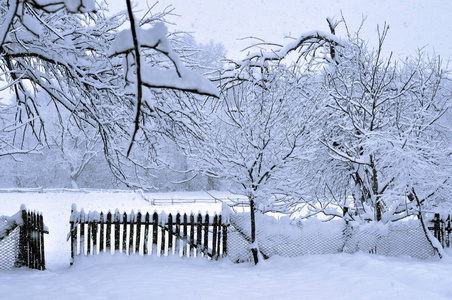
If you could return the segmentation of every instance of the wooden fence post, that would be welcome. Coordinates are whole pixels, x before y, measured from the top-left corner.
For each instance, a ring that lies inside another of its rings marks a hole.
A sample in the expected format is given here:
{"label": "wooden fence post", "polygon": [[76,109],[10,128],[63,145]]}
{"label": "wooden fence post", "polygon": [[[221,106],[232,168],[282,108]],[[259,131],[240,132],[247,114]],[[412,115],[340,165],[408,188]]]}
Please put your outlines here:
{"label": "wooden fence post", "polygon": [[220,225],[222,226],[223,238],[223,257],[227,256],[227,226],[224,224]]}
{"label": "wooden fence post", "polygon": [[216,259],[218,259],[220,255],[221,237],[221,232],[222,216],[220,215],[219,214],[216,228],[217,232],[217,250],[217,254]]}
{"label": "wooden fence post", "polygon": [[41,270],[42,270],[42,263],[43,257],[41,249],[43,245],[42,246],[41,239],[41,234],[43,229],[41,225],[40,218],[40,214],[37,212],[35,212],[35,217],[36,223],[35,228],[36,234],[35,232],[37,247],[37,264],[36,269]]}
{"label": "wooden fence post", "polygon": [[46,232],[43,220],[43,216],[44,215],[40,214],[39,219],[41,231],[40,233],[41,245],[41,270],[45,270],[46,269],[45,256],[44,237],[44,233]]}
{"label": "wooden fence post", "polygon": [[441,230],[441,226],[440,222],[441,222],[440,218],[440,214],[439,213],[435,213],[434,218],[434,235],[442,245]]}
{"label": "wooden fence post", "polygon": [[71,243],[71,258],[70,265],[73,265],[77,249],[77,221],[79,218],[79,214],[75,215],[75,206],[73,205],[71,209],[71,216],[72,218],[70,224],[70,230],[71,237],[70,235]]}

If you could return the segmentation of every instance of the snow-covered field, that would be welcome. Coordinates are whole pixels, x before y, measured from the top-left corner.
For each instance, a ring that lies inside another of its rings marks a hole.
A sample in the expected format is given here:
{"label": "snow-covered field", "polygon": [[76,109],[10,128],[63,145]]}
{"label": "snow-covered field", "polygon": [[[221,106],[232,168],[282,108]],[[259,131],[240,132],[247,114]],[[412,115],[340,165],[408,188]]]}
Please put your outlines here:
{"label": "snow-covered field", "polygon": [[[180,212],[220,212],[222,203],[185,203],[170,205],[153,206],[139,195],[132,193],[97,192],[93,193],[0,193],[0,215],[11,215],[18,211],[23,202],[29,209],[43,212],[45,222],[51,233],[45,237],[47,271],[20,269],[0,272],[0,299],[288,299],[452,299],[452,257],[448,256],[441,260],[433,259],[427,261],[404,257],[393,258],[367,254],[347,254],[308,256],[293,258],[274,257],[257,266],[250,264],[233,264],[226,259],[211,262],[201,258],[196,259],[168,257],[113,256],[107,255],[79,259],[69,268],[70,246],[66,241],[71,204],[76,202],[78,209],[105,211],[117,209],[121,210]],[[208,198],[205,193],[152,194],[157,199]],[[226,194],[218,194],[219,198]]]}

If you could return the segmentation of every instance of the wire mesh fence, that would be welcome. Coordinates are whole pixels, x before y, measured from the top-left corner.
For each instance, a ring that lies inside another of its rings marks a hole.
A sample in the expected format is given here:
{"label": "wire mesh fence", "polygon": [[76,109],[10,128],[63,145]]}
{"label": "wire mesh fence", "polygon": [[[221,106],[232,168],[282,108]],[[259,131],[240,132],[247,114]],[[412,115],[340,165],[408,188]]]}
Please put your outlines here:
{"label": "wire mesh fence", "polygon": [[20,228],[16,222],[11,220],[8,217],[2,216],[0,218],[0,270],[8,270],[14,268],[17,264],[17,258],[19,257],[20,247]]}
{"label": "wire mesh fence", "polygon": [[[388,256],[397,256],[404,255],[422,259],[426,259],[435,255],[435,251],[426,236],[420,221],[414,220],[385,224],[374,223],[360,224],[352,222],[348,223],[343,220],[335,220],[324,222],[314,219],[296,223],[292,223],[287,219],[278,220],[270,216],[262,215],[256,215],[256,238],[260,253],[266,258],[276,255],[286,257],[291,257],[312,254],[354,253],[359,252],[373,253]],[[250,218],[248,213],[230,214],[230,227],[228,231],[228,256],[234,262],[252,261],[250,250],[251,242]]]}

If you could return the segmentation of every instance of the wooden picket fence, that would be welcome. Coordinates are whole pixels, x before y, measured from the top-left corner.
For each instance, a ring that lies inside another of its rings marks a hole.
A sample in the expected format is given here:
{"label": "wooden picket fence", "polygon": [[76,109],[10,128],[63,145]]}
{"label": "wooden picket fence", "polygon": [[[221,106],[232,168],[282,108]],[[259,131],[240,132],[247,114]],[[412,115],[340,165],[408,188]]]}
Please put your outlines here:
{"label": "wooden picket fence", "polygon": [[452,243],[451,238],[452,240],[451,231],[452,233],[451,220],[451,215],[446,215],[442,216],[438,213],[435,213],[434,217],[430,222],[430,226],[428,228],[438,240],[444,248],[448,248],[452,247]]}
{"label": "wooden picket fence", "polygon": [[71,230],[67,238],[71,240],[71,265],[77,255],[96,255],[102,253],[111,253],[120,252],[129,255],[133,254],[165,256],[174,255],[192,257],[204,257],[215,260],[226,255],[227,251],[227,226],[223,223],[222,216],[216,214],[212,216],[197,214],[176,214],[175,218],[172,214],[167,215],[163,213],[143,214],[139,211],[136,215],[133,211],[128,215],[125,211],[122,215],[117,209],[115,213],[91,212],[78,211],[73,205],[70,221]]}
{"label": "wooden picket fence", "polygon": [[44,239],[44,235],[49,233],[47,229],[45,228],[42,214],[34,211],[28,211],[24,208],[22,208],[22,215],[23,225],[20,226],[21,234],[19,260],[23,266],[26,266],[32,269],[45,270],[45,260]]}

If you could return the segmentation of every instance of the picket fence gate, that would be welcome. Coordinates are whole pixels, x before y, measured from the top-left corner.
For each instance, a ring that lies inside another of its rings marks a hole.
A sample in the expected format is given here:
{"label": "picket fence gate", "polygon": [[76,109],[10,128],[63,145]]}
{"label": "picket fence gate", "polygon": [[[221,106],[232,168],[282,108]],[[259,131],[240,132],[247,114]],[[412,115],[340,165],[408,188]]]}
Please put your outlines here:
{"label": "picket fence gate", "polygon": [[44,238],[44,234],[48,234],[49,232],[44,225],[42,214],[37,212],[22,210],[22,216],[23,224],[21,227],[21,258],[23,266],[27,266],[28,268],[41,270],[45,270],[45,259]]}
{"label": "picket fence gate", "polygon": [[165,256],[174,255],[192,257],[204,257],[215,260],[226,255],[227,251],[227,226],[223,221],[221,215],[203,216],[199,213],[196,215],[192,213],[188,215],[177,213],[175,217],[171,214],[160,213],[143,214],[139,211],[135,214],[133,210],[129,215],[125,211],[122,215],[117,209],[115,213],[91,212],[78,211],[73,204],[70,221],[70,232],[67,238],[71,240],[71,265],[77,255],[95,255],[103,253],[111,253],[120,252],[129,255],[133,254]]}
{"label": "picket fence gate", "polygon": [[46,267],[45,262],[44,235],[49,233],[43,222],[43,217],[41,213],[27,210],[22,204],[20,211],[12,217],[1,217],[2,221],[0,225],[0,250],[0,269],[8,269],[12,267],[27,267],[31,269],[44,270]]}

